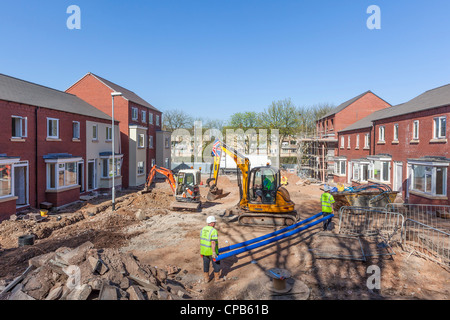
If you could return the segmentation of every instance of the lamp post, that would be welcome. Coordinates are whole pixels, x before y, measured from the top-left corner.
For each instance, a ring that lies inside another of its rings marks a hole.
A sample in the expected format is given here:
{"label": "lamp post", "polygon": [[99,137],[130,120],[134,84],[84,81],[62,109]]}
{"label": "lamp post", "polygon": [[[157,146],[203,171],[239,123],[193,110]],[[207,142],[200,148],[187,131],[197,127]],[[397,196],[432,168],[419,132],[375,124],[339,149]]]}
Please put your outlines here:
{"label": "lamp post", "polygon": [[122,93],[118,92],[113,92],[111,93],[112,99],[112,157],[113,161],[112,165],[113,169],[112,180],[112,210],[114,213],[115,209],[115,173],[116,169],[115,160],[115,131],[114,110],[114,97],[118,96],[122,96]]}

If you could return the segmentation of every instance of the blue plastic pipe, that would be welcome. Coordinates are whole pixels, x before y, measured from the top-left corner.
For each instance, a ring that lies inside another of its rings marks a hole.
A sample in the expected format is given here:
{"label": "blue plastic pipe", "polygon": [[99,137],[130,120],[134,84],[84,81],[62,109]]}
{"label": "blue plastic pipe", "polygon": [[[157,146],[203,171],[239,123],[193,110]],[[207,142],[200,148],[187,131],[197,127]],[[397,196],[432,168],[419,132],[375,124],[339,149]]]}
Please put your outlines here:
{"label": "blue plastic pipe", "polygon": [[241,253],[255,249],[260,247],[280,240],[291,236],[305,230],[322,222],[334,217],[334,213],[311,223],[301,228],[296,229],[289,232],[267,240],[248,246],[219,255],[216,259],[216,261],[219,261],[229,257],[237,255]]}
{"label": "blue plastic pipe", "polygon": [[275,236],[286,232],[296,228],[317,218],[321,216],[323,214],[321,213],[318,214],[293,225],[274,232],[257,238],[240,243],[225,247],[220,248],[219,250],[219,254],[222,253],[249,245]]}

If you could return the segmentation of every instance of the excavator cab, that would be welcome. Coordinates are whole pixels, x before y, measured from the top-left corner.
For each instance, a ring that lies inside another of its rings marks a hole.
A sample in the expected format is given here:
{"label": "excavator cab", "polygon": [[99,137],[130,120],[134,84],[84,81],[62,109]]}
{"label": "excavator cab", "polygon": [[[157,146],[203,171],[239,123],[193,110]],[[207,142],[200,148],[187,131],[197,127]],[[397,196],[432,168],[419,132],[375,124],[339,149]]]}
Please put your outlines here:
{"label": "excavator cab", "polygon": [[201,175],[200,171],[191,169],[189,170],[180,170],[177,175],[176,184],[176,193],[175,195],[178,201],[193,201],[195,202],[200,201],[200,194],[199,185],[201,181]]}
{"label": "excavator cab", "polygon": [[280,176],[278,170],[272,167],[268,166],[266,167],[257,167],[252,169],[249,176],[249,193],[248,197],[250,202],[260,203],[265,204],[272,204],[276,203],[276,196],[278,188],[280,185]]}

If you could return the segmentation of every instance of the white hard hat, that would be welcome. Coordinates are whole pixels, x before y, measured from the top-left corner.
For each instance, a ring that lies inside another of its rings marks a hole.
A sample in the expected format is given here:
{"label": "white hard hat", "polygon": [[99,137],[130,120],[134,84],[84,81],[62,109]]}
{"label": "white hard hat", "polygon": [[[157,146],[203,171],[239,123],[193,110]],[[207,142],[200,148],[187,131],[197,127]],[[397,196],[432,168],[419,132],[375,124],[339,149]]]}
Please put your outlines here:
{"label": "white hard hat", "polygon": [[214,223],[216,222],[216,218],[213,216],[209,216],[207,219],[207,224]]}

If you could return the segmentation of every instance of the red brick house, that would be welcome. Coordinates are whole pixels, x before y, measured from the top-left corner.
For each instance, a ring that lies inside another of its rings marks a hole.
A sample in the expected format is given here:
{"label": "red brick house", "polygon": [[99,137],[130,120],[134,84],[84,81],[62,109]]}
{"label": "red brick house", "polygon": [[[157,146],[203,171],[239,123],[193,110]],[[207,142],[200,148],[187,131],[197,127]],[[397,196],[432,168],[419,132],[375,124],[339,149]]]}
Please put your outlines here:
{"label": "red brick house", "polygon": [[122,184],[124,188],[131,186],[138,186],[144,184],[146,180],[147,174],[156,161],[156,131],[161,130],[161,121],[162,113],[156,108],[133,92],[110,81],[96,75],[92,73],[88,73],[82,78],[65,91],[73,94],[105,113],[111,116],[112,112],[112,103],[111,92],[121,92],[123,96],[115,98],[115,117],[120,123],[121,141],[123,157],[123,176]]}
{"label": "red brick house", "polygon": [[[334,168],[334,174],[330,178],[335,182],[344,182],[346,179],[346,168],[343,163],[342,159],[338,158],[341,141],[338,137],[338,132],[357,122],[375,112],[392,106],[369,90],[341,104],[329,112],[316,122],[316,127],[318,139],[317,150],[319,160],[318,163],[319,171],[330,172],[330,168]],[[365,155],[365,149],[363,145],[360,149],[362,155]],[[325,182],[325,176],[321,179]]]}
{"label": "red brick house", "polygon": [[373,113],[374,112],[391,106],[391,105],[370,91],[368,91],[351,99],[343,103],[328,113],[316,122],[316,126],[317,132],[320,138],[332,137],[337,138],[337,133],[341,130]]}
{"label": "red brick house", "polygon": [[[349,150],[346,145],[343,149],[339,148],[339,156],[343,161],[347,161],[347,169],[351,168],[362,158],[368,166],[368,182],[381,183],[386,184],[396,191],[400,191],[404,199],[410,203],[437,204],[449,205],[448,191],[449,181],[448,168],[450,164],[450,150],[448,142],[450,131],[446,123],[450,113],[450,84],[430,90],[407,102],[375,113],[361,121],[358,126],[351,126],[339,132],[339,139],[346,141],[359,132],[362,134],[369,133],[371,137],[369,154],[358,153],[352,145]],[[347,170],[344,182],[363,183],[366,181],[360,181],[360,176],[355,177],[354,170]]]}
{"label": "red brick house", "polygon": [[87,145],[86,136],[86,121],[111,124],[111,118],[107,115],[73,95],[26,81],[0,74],[0,109],[2,113],[0,120],[0,125],[3,129],[0,135],[0,220],[7,218],[18,210],[31,206],[38,208],[44,202],[48,202],[57,207],[79,200],[81,189],[85,190],[86,173],[84,169]]}

